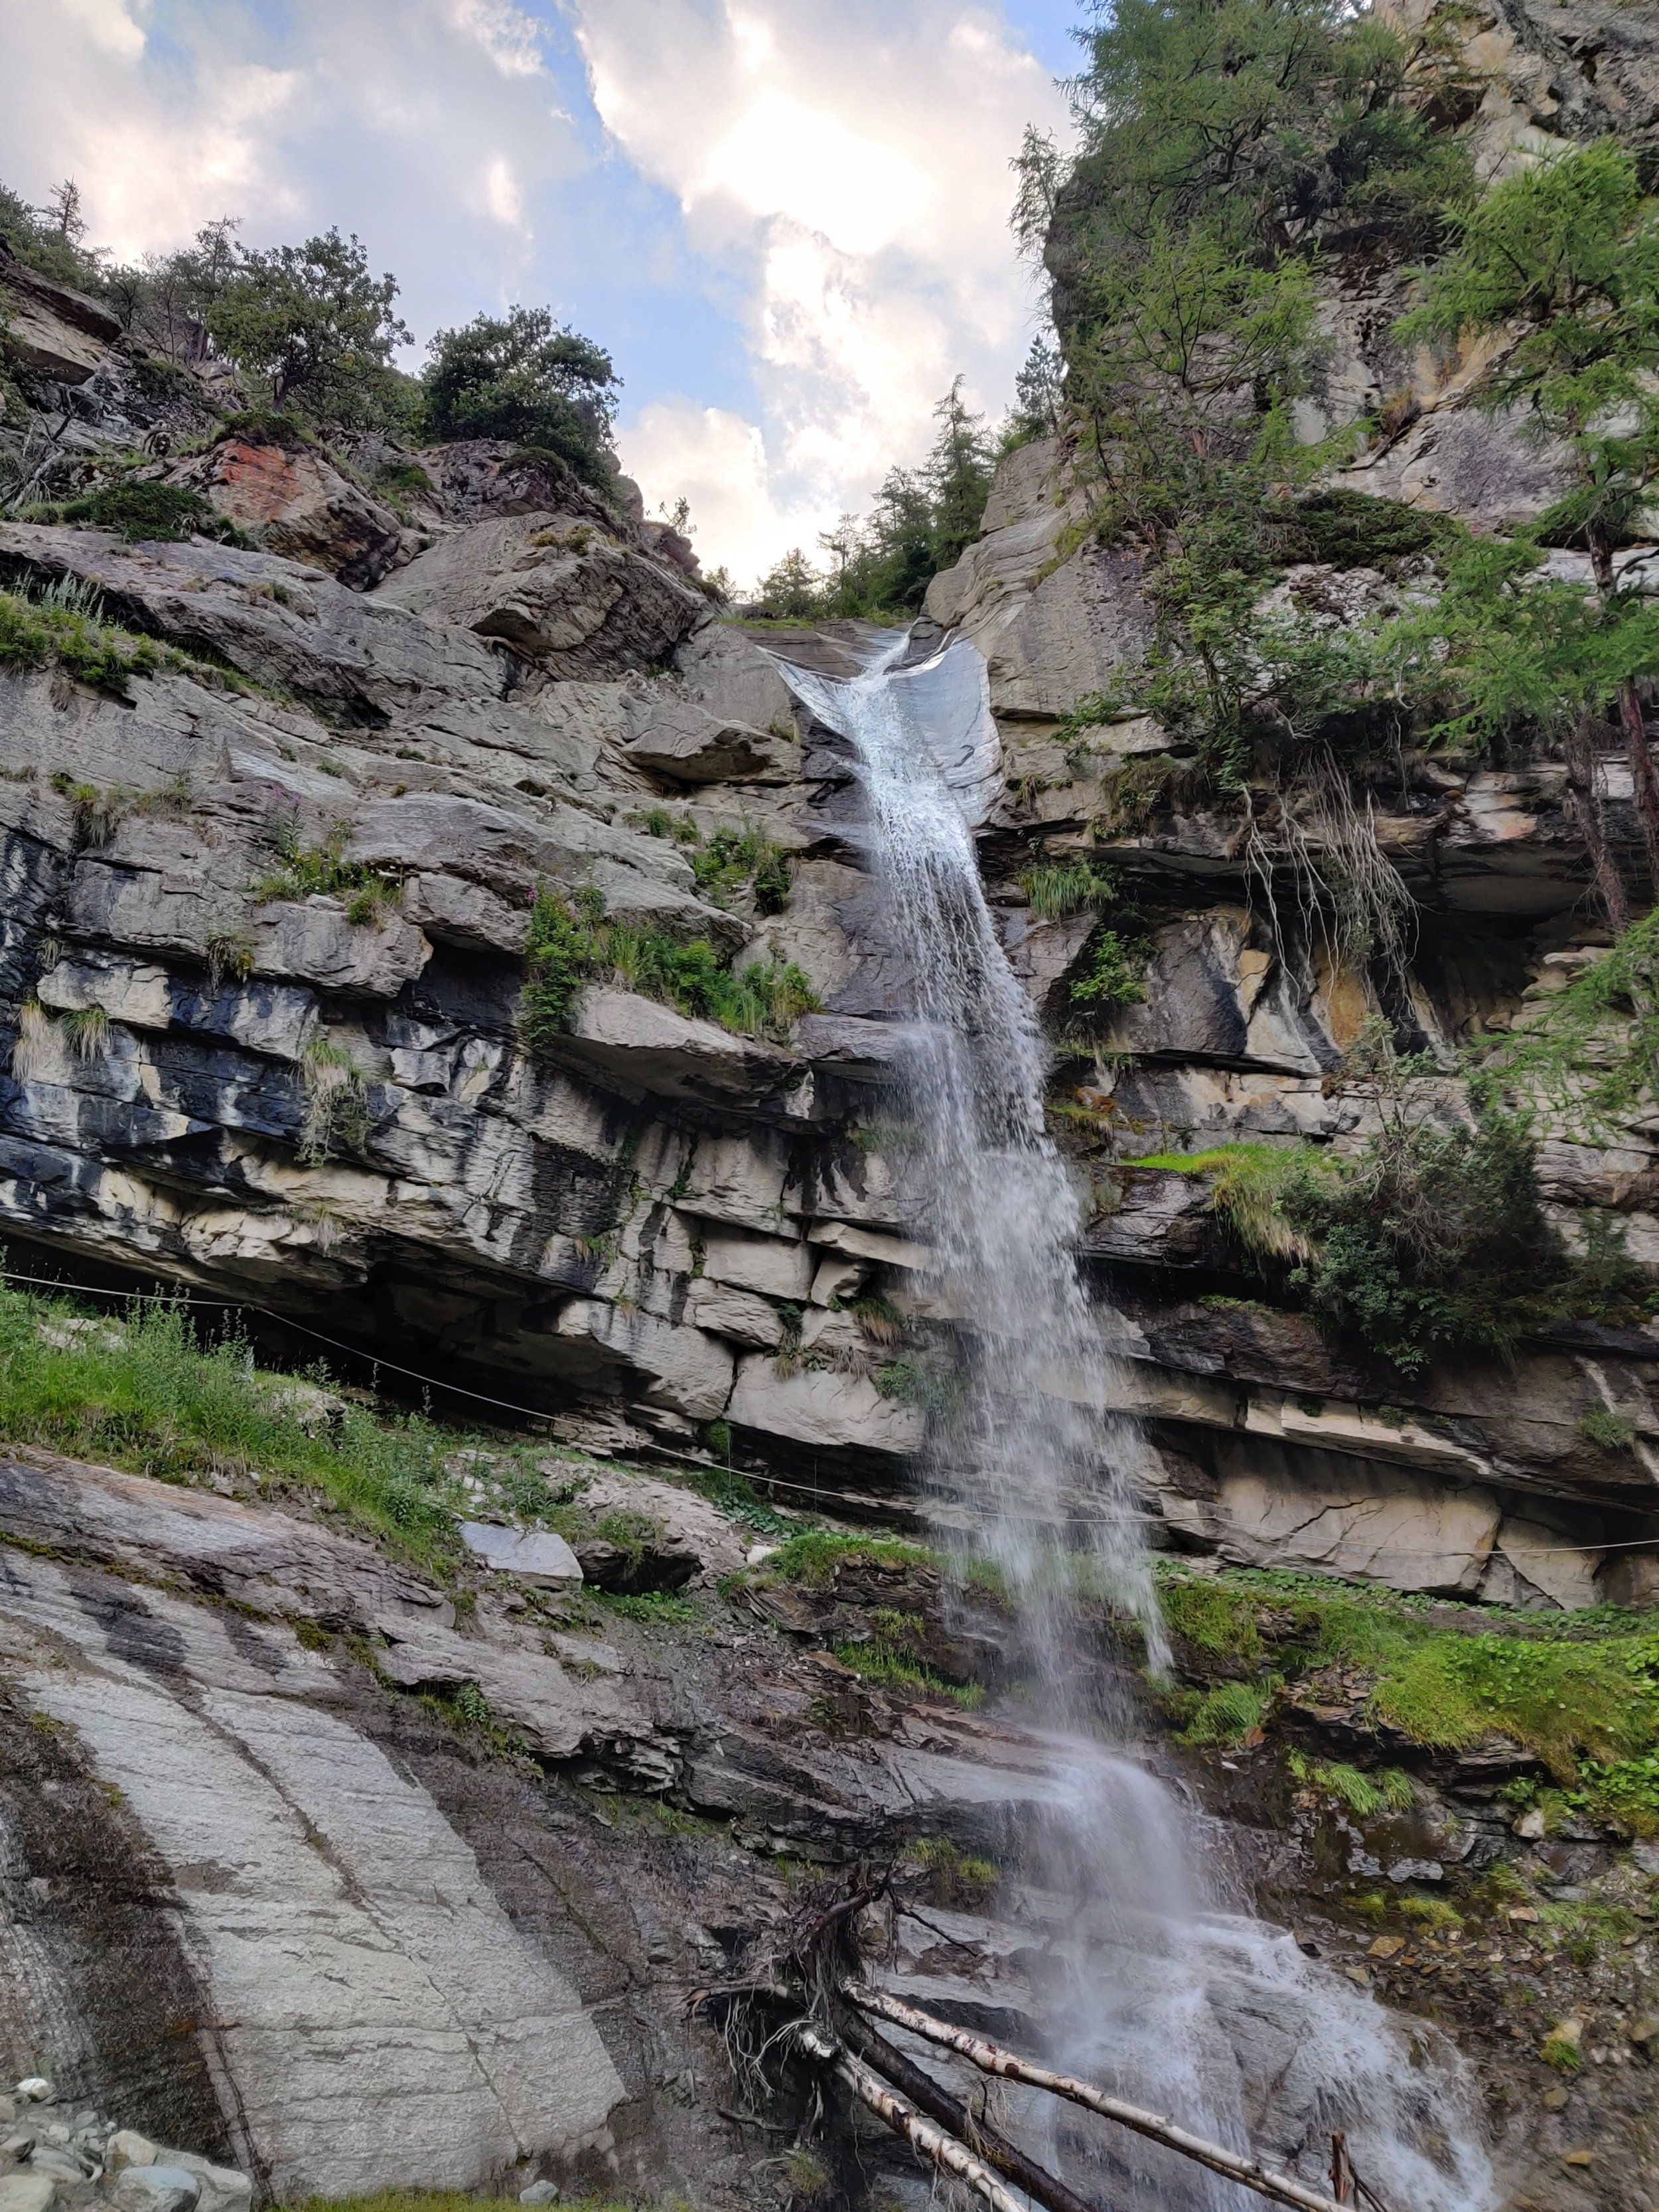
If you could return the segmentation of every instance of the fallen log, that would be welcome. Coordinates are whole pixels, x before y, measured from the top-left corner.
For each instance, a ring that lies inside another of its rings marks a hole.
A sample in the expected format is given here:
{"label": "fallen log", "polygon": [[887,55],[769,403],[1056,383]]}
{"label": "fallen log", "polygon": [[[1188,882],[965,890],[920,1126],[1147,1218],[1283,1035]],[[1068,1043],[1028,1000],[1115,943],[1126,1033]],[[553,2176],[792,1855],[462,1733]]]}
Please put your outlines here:
{"label": "fallen log", "polygon": [[842,1983],[840,1994],[849,2004],[964,2057],[986,2073],[1049,2091],[1098,2113],[1263,2196],[1302,2212],[1345,2212],[1345,2208],[1325,2193],[1267,2168],[1252,2157],[1207,2142],[1159,2115],[1133,2106],[1085,2081],[1046,2069],[967,2030],[956,2027],[890,1996],[850,1980]]}
{"label": "fallen log", "polygon": [[994,2212],[1027,2212],[1027,2208],[997,2180],[994,2173],[960,2144],[922,2117],[866,2066],[825,2033],[802,2022],[795,2029],[796,2041],[810,2057],[830,2064],[854,2097],[936,2165],[969,2185],[985,2198]]}
{"label": "fallen log", "polygon": [[975,2115],[907,2055],[853,2014],[838,2023],[838,2034],[854,2056],[870,2066],[913,2105],[1015,2184],[1047,2212],[1100,2212],[1098,2209],[1018,2147],[992,2123]]}

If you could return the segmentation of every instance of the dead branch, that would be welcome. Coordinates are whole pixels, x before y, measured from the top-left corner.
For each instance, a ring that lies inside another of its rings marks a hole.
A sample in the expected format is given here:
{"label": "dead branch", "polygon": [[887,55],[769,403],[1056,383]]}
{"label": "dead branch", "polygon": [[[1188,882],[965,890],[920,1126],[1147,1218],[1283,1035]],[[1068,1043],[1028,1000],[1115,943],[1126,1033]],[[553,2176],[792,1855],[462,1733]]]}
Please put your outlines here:
{"label": "dead branch", "polygon": [[1275,2173],[1249,2156],[1205,2141],[1166,2119],[1111,2095],[1094,2085],[1036,2064],[971,2032],[953,2027],[887,1995],[852,1981],[842,1981],[840,1994],[854,2006],[963,2056],[986,2073],[1042,2088],[1101,2114],[1263,2196],[1303,2212],[1343,2212],[1336,2200],[1289,2177]]}
{"label": "dead branch", "polygon": [[912,2104],[1024,2190],[1032,2201],[1053,2212],[1097,2212],[1097,2209],[1027,2154],[990,2122],[977,2116],[896,2046],[853,2014],[840,2024],[842,2039],[854,2055],[887,2081]]}
{"label": "dead branch", "polygon": [[832,2065],[836,2075],[859,2100],[940,2169],[963,2180],[985,2197],[993,2212],[1026,2212],[1026,2208],[999,2182],[988,2168],[951,2137],[924,2118],[867,2068],[822,2032],[802,2022],[796,2029],[796,2041],[810,2057]]}

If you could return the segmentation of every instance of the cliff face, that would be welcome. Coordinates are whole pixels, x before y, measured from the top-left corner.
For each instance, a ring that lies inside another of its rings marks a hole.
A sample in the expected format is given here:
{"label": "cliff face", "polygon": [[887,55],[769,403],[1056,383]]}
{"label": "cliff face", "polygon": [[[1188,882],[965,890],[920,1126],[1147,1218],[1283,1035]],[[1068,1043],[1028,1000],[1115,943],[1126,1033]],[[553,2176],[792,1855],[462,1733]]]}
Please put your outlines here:
{"label": "cliff face", "polygon": [[[0,1086],[0,1212],[21,1254],[57,1252],[233,1297],[431,1377],[550,1413],[567,1435],[698,1456],[719,1422],[744,1464],[852,1489],[902,1516],[928,1417],[850,1304],[879,1296],[948,1358],[948,1327],[915,1291],[926,1198],[909,1186],[885,1038],[908,999],[860,860],[858,794],[844,744],[796,706],[768,649],[836,659],[836,638],[755,635],[714,617],[673,534],[614,513],[548,459],[478,445],[398,458],[399,491],[370,441],[348,475],[317,447],[238,429],[148,472],[198,497],[261,549],[15,522],[0,526],[0,570],[24,592],[77,600],[167,648],[154,671],[97,684],[49,656],[0,676],[9,1075]],[[930,590],[927,616],[982,653],[1004,759],[975,804],[1010,954],[1038,1001],[1060,1010],[1092,919],[1042,920],[1019,883],[1033,858],[1111,861],[1146,909],[1146,995],[1059,1077],[1063,1134],[1092,1196],[1085,1249],[1160,1447],[1167,1541],[1231,1559],[1315,1565],[1416,1589],[1565,1607],[1646,1593],[1657,1343],[1645,1331],[1566,1327],[1509,1360],[1458,1358],[1407,1377],[1262,1298],[1260,1270],[1218,1225],[1204,1179],[1135,1161],[1258,1140],[1352,1144],[1376,1115],[1340,1073],[1368,1014],[1443,1059],[1577,973],[1595,939],[1558,763],[1456,770],[1413,754],[1373,797],[1376,838],[1418,902],[1415,952],[1394,985],[1284,934],[1234,804],[1180,804],[1182,757],[1146,718],[1065,724],[1144,653],[1152,624],[1135,554],[1079,539],[1087,502],[1063,443],[1016,451],[999,471],[980,542]],[[1401,358],[1389,333],[1404,280],[1351,257],[1326,289],[1320,422],[1368,404],[1390,422],[1339,483],[1485,526],[1537,511],[1553,485],[1549,458],[1468,404],[1474,368]],[[781,1036],[743,1036],[611,981],[588,984],[563,1034],[526,1046],[519,995],[538,886],[728,963],[795,961],[822,1003]],[[1457,18],[1488,171],[1555,133],[1653,128],[1651,28],[1639,9]],[[89,453],[210,425],[211,392],[151,398],[96,308],[13,270],[37,378],[57,380],[67,437]],[[1562,1127],[1543,1146],[1543,1190],[1571,1241],[1596,1212],[1617,1222],[1635,1261],[1659,1266],[1654,1133],[1638,1123],[1594,1146]],[[1338,535],[1330,558],[1286,573],[1286,602],[1337,627],[1401,589]],[[714,856],[750,833],[788,862],[787,902]],[[1640,846],[1617,759],[1601,766],[1614,842]],[[1137,770],[1157,763],[1165,796],[1125,806]]]}
{"label": "cliff face", "polygon": [[[949,1362],[953,1324],[927,1297],[927,1221],[890,1056],[911,985],[884,939],[847,747],[796,705],[770,652],[848,667],[849,633],[752,630],[714,618],[683,540],[604,503],[544,457],[486,444],[341,455],[243,421],[211,377],[155,385],[100,307],[12,267],[9,340],[39,404],[22,461],[147,450],[146,479],[196,497],[210,534],[159,540],[54,521],[0,524],[0,583],[24,597],[1,675],[0,1201],[9,1262],[237,1301],[295,1358],[323,1337],[422,1380],[540,1413],[560,1449],[542,1472],[697,1566],[682,1611],[638,1612],[463,1559],[440,1581],[238,1462],[189,1488],[18,1449],[0,1479],[0,2053],[131,2124],[243,2167],[277,2198],[391,2185],[520,2188],[539,2174],[738,2208],[774,2203],[772,2118],[683,2002],[789,1926],[814,1875],[895,1862],[900,1904],[868,1937],[892,1989],[1040,2048],[1058,1990],[1107,1971],[1042,1865],[1047,1756],[1016,1698],[976,1711],[1023,1674],[1018,1624],[919,1554],[848,1548],[822,1573],[770,1569],[753,1500],[722,1513],[641,1468],[733,1459],[766,1493],[866,1520],[911,1518],[930,1414],[915,1360]],[[1096,921],[1033,907],[1031,865],[1107,860],[1130,888],[1147,947],[1144,998],[1055,1066],[1055,1127],[1089,1199],[1084,1266],[1158,1449],[1153,1540],[1188,1557],[1170,1608],[1189,1698],[1238,1697],[1261,1723],[1145,1751],[1218,1818],[1206,1834],[1311,1954],[1456,2039],[1479,2067],[1504,2187],[1518,2206],[1634,2212],[1651,2197],[1656,1847],[1564,1797],[1530,1737],[1431,1735],[1377,1717],[1382,1657],[1319,1630],[1316,1598],[1214,1578],[1218,1561],[1303,1567],[1471,1604],[1382,1609],[1387,1630],[1533,1652],[1526,1614],[1652,1598],[1659,1334],[1582,1324],[1408,1375],[1318,1329],[1219,1215],[1206,1178],[1154,1161],[1241,1144],[1355,1145],[1379,1112],[1344,1062],[1372,1014],[1443,1064],[1446,1112],[1462,1111],[1454,1051],[1544,1000],[1598,949],[1558,765],[1460,768],[1403,753],[1374,821],[1419,908],[1414,951],[1392,981],[1278,922],[1234,802],[1183,800],[1181,754],[1146,718],[1073,718],[1145,653],[1152,619],[1136,556],[1089,539],[1075,455],[1056,440],[1003,463],[977,544],[932,587],[917,652],[950,630],[982,654],[1001,757],[962,767],[1009,957],[1056,1030]],[[1539,510],[1551,463],[1468,404],[1468,377],[1390,350],[1400,281],[1352,259],[1323,299],[1329,343],[1309,431],[1369,404],[1392,422],[1340,486],[1487,525]],[[1650,9],[1457,9],[1489,167],[1563,133],[1659,129]],[[522,995],[538,890],[727,967],[797,963],[821,1006],[756,1036],[677,1011],[619,960],[531,1046]],[[1548,1128],[1540,1159],[1548,1212],[1570,1242],[1610,1219],[1640,1265],[1659,1267],[1659,1132],[1635,1118],[1611,1142]],[[1251,1993],[1233,2021],[1277,2159],[1310,2163],[1323,2118],[1285,2087],[1292,2032]],[[1336,626],[1400,587],[1340,537],[1282,588]],[[499,1437],[457,1459],[491,1522],[514,1515]],[[1640,850],[1618,760],[1598,767],[1614,842]],[[1558,2078],[1537,2048],[1557,2021],[1589,2071]],[[859,2154],[901,2203],[915,2176],[866,2140]],[[1109,1630],[1082,1620],[1087,1669],[1121,1668]]]}

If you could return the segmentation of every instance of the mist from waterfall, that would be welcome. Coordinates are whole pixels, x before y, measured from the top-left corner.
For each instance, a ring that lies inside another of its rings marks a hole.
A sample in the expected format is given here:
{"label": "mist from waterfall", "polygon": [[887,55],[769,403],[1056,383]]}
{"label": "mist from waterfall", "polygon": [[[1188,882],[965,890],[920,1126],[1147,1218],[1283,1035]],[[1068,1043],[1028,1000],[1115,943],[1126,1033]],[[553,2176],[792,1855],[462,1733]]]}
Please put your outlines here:
{"label": "mist from waterfall", "polygon": [[[1127,1701],[1101,1697],[1099,1668],[1082,1663],[1069,1635],[1079,1580],[1140,1627],[1154,1673],[1168,1657],[1142,1527],[1147,1451],[1111,1341],[1115,1316],[1088,1297],[1075,1261],[1083,1200],[1045,1127],[1047,1049],[1034,1006],[1009,965],[980,876],[971,820],[1000,761],[982,659],[962,641],[914,662],[906,635],[873,644],[861,672],[843,681],[786,664],[782,672],[804,705],[853,746],[867,808],[867,864],[884,896],[885,932],[910,981],[901,1066],[926,1208],[915,1228],[935,1254],[926,1310],[955,1325],[963,1348],[959,1398],[941,1422],[927,1479],[942,1546],[963,1540],[995,1562],[1014,1601],[1040,1677],[1033,1708],[1048,1751],[1052,1796],[1024,1871],[1067,1921],[1054,1984],[1044,1987],[1048,2048],[1066,2064],[1196,2130],[1324,2185],[1331,2131],[1345,2131],[1361,2175],[1392,2204],[1420,2212],[1480,2212],[1493,2196],[1460,2060],[1443,2038],[1395,2020],[1352,1984],[1306,1959],[1290,1936],[1253,1917],[1228,1881],[1224,1838],[1121,1747],[1133,1726]],[[1015,2094],[1002,2109],[1115,2204],[1239,2212],[1261,2200],[1117,2128]]]}

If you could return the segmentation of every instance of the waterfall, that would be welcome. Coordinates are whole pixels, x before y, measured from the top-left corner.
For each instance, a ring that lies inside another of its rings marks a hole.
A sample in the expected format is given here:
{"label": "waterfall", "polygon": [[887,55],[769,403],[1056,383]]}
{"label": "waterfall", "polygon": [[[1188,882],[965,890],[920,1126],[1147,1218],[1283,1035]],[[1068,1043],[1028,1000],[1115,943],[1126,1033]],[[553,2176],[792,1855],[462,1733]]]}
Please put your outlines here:
{"label": "waterfall", "polygon": [[[1054,1801],[1025,1871],[1042,1891],[1066,1901],[1065,1970],[1045,1992],[1050,2045],[1068,2065],[1214,2139],[1256,2152],[1321,2185],[1332,2130],[1345,2130],[1360,2172],[1387,2202],[1422,2212],[1481,2212],[1493,2194],[1461,2061],[1443,2037],[1393,2017],[1354,1984],[1305,1958],[1290,1936],[1253,1917],[1226,1878],[1224,1839],[1123,1747],[1133,1723],[1127,1699],[1106,1698],[1071,1642],[1068,1590],[1079,1575],[1141,1630],[1154,1673],[1167,1656],[1140,1522],[1146,1446],[1127,1405],[1110,1311],[1088,1298],[1073,1255],[1083,1222],[1080,1196],[1045,1127],[1046,1048],[1034,1008],[1007,962],[980,876],[973,833],[999,757],[982,659],[960,640],[916,660],[905,635],[872,647],[860,672],[842,680],[785,663],[782,672],[804,705],[852,745],[867,808],[867,860],[910,991],[901,1071],[920,1155],[924,1233],[935,1253],[927,1310],[955,1325],[962,1347],[961,1396],[943,1422],[927,1479],[945,1545],[966,1522],[975,1550],[998,1563],[1035,1656]],[[1116,2203],[1237,2212],[1261,2200],[1105,2124],[1068,2119],[1062,2149]],[[1033,2099],[1018,2105],[1024,2127],[1054,2130],[1055,2114]]]}

